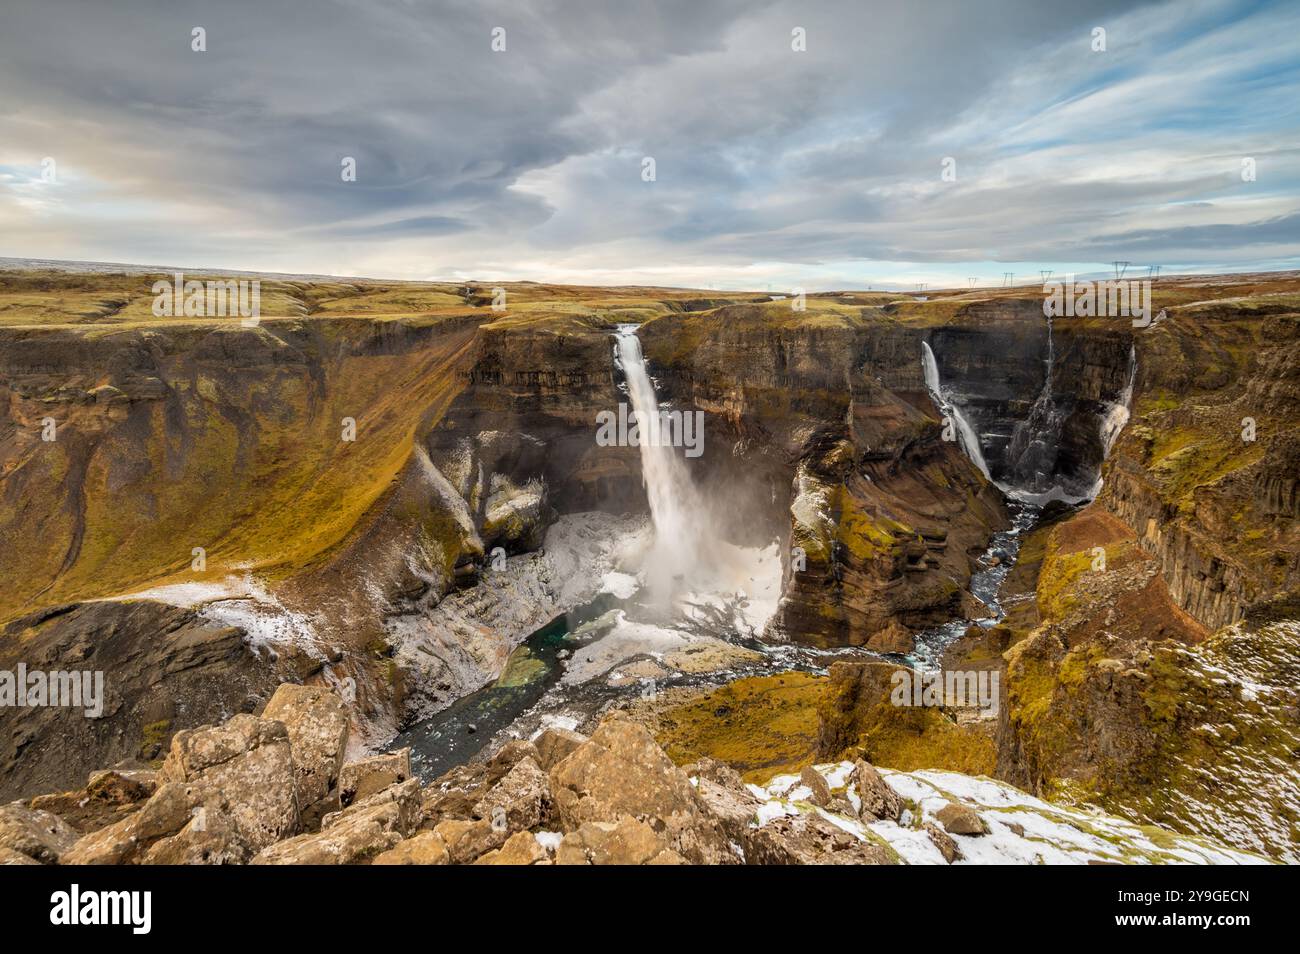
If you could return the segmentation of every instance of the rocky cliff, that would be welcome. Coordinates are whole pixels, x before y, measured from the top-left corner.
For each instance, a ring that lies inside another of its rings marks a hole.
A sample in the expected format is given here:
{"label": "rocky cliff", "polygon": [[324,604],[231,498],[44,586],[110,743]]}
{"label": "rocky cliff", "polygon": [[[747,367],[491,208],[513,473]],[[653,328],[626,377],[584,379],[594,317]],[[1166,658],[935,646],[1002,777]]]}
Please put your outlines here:
{"label": "rocky cliff", "polygon": [[[1081,516],[1057,507],[1023,546],[1004,626],[961,642],[946,665],[1005,666],[1007,698],[996,743],[924,719],[904,725],[880,707],[862,711],[853,679],[836,682],[846,732],[886,770],[917,772],[926,758],[998,775],[1039,795],[1094,801],[1127,818],[1225,838],[1238,846],[1286,858],[1296,840],[1291,632],[1297,590],[1297,288],[1282,284],[1161,282],[1152,328],[1106,319],[1042,320],[1041,303],[1017,291],[993,294],[811,296],[801,311],[786,300],[646,290],[508,286],[508,308],[481,286],[269,282],[261,323],[149,318],[146,278],[59,276],[0,283],[0,525],[3,529],[0,665],[111,670],[102,718],[63,709],[0,710],[0,790],[11,797],[78,783],[88,770],[126,759],[157,763],[182,740],[169,780],[180,785],[221,764],[187,752],[187,730],[242,714],[229,745],[280,765],[286,743],[260,709],[282,681],[329,689],[350,719],[353,755],[498,677],[518,643],[552,618],[588,600],[645,513],[637,448],[598,443],[595,417],[627,400],[611,337],[617,324],[635,322],[663,408],[705,413],[705,454],[687,462],[694,483],[719,506],[718,533],[743,545],[780,545],[781,600],[765,639],[905,654],[919,629],[983,614],[968,591],[976,560],[1009,519],[1000,489],[1090,491],[1102,467],[1101,497]],[[259,852],[337,852],[311,829],[330,808],[283,801],[270,830],[232,822],[237,841],[214,846],[194,831],[159,855],[246,860]],[[870,837],[842,842],[789,820],[785,848],[752,844],[753,857],[851,849],[853,858],[883,857]],[[985,478],[932,394],[921,357],[930,348],[943,403],[962,412],[993,480]],[[416,838],[410,794],[357,823]],[[566,820],[586,859],[594,855],[619,818]],[[111,779],[110,811],[133,814],[148,783]],[[795,767],[841,754],[807,751],[754,764]],[[695,857],[670,836],[649,857]],[[235,811],[218,785],[217,809]]]}
{"label": "rocky cliff", "polygon": [[334,695],[325,690],[283,685],[262,712],[176,734],[159,770],[118,769],[93,773],[83,789],[0,805],[0,864],[313,864],[440,865],[886,864],[1155,862],[1256,863],[1262,859],[1199,839],[1180,837],[1106,817],[1077,815],[996,783],[944,772],[882,773],[864,761],[809,767],[797,776],[777,777],[764,787],[744,784],[732,769],[708,759],[682,769],[671,762],[644,727],[620,718],[607,719],[588,737],[562,729],[546,729],[531,740],[513,740],[477,766],[454,770],[424,787],[412,775],[407,749],[345,764],[347,718]]}
{"label": "rocky cliff", "polygon": [[1300,460],[1296,455],[1297,295],[1284,284],[1263,297],[1253,287],[1191,282],[1170,285],[1156,300],[1166,317],[1135,335],[1137,370],[1132,418],[1115,443],[1098,502],[1078,516],[1037,532],[1031,546],[1043,555],[1027,585],[1038,610],[1024,640],[1007,653],[1009,698],[999,738],[998,775],[1057,798],[1089,800],[1126,815],[1191,832],[1211,832],[1275,857],[1294,860],[1300,837],[1300,789],[1296,786],[1295,626],[1299,544],[1292,488]]}

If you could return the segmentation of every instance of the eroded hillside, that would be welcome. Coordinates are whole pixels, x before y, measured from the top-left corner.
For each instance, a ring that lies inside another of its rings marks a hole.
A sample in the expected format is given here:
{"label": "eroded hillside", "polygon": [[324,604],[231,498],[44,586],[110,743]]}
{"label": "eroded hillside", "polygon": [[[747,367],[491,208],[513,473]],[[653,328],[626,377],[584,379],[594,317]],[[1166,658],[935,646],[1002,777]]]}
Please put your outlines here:
{"label": "eroded hillside", "polygon": [[[159,759],[178,730],[259,710],[281,681],[327,685],[349,708],[354,751],[383,745],[400,729],[501,678],[527,681],[536,663],[512,654],[531,632],[590,599],[646,516],[638,449],[595,441],[596,416],[626,399],[612,331],[634,323],[663,407],[705,414],[707,446],[690,476],[718,506],[717,532],[735,545],[777,546],[781,580],[765,641],[852,654],[842,666],[912,654],[942,626],[990,618],[989,570],[1016,563],[997,597],[1006,615],[947,646],[943,664],[999,671],[1006,692],[999,721],[941,709],[905,711],[883,704],[875,677],[859,667],[726,684],[728,667],[777,657],[711,645],[715,668],[645,655],[631,671],[684,681],[642,710],[673,757],[715,756],[756,775],[861,756],[888,769],[995,773],[1042,796],[1099,802],[1115,813],[1288,858],[1297,842],[1292,631],[1298,581],[1297,282],[1293,277],[1157,282],[1154,299],[1164,316],[1147,329],[1116,319],[1059,319],[1048,328],[1037,292],[810,295],[804,307],[766,295],[631,288],[265,280],[260,321],[152,317],[151,275],[1,274],[0,286],[0,485],[2,666],[111,667],[105,716],[3,711],[2,790],[12,796],[80,784],[89,769]],[[1095,504],[1051,503],[1013,552],[999,547],[1021,510],[1007,507],[1007,489],[1088,491],[1105,478]],[[611,668],[610,687],[638,678]]]}

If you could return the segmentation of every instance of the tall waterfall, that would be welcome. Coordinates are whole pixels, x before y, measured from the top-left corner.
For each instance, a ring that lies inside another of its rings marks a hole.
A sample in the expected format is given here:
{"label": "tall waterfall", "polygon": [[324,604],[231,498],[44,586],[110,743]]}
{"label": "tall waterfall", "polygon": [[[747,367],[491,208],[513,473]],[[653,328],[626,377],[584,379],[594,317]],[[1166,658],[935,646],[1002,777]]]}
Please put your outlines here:
{"label": "tall waterfall", "polygon": [[[643,482],[646,489],[656,539],[645,563],[646,581],[652,594],[665,599],[671,593],[673,577],[680,576],[690,579],[708,552],[714,538],[709,513],[689,475],[680,449],[642,436],[639,440]],[[629,398],[641,435],[646,433],[649,422],[659,419],[659,407],[653,384],[647,372],[635,326],[623,325],[618,328],[616,339],[618,360],[626,378]]]}
{"label": "tall waterfall", "polygon": [[1132,398],[1135,382],[1137,366],[1135,344],[1130,347],[1128,376],[1126,383],[1117,400],[1110,408],[1102,420],[1101,430],[1104,453],[1108,457],[1119,434],[1130,419]]}
{"label": "tall waterfall", "polygon": [[983,455],[977,433],[959,408],[947,399],[941,388],[936,359],[928,343],[923,340],[923,372],[927,388],[933,401],[953,423],[962,449],[968,457],[986,477],[991,479],[990,471]]}

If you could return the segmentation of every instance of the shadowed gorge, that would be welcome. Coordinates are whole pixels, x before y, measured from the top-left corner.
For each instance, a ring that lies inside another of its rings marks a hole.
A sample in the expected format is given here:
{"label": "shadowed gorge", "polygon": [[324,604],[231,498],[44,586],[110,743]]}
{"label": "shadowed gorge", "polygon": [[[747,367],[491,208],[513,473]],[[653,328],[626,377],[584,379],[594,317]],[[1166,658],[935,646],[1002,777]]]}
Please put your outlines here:
{"label": "shadowed gorge", "polygon": [[[422,818],[375,854],[421,837],[469,860],[508,848],[489,831],[475,849],[454,847],[488,809],[453,808],[448,790],[477,801],[506,784],[547,788],[537,818],[506,833],[617,822],[618,813],[585,815],[581,762],[542,752],[542,741],[565,748],[709,778],[742,802],[757,797],[733,772],[785,805],[812,799],[834,814],[936,825],[920,771],[990,776],[1057,822],[1088,804],[1105,809],[1120,854],[1147,852],[1143,825],[1255,855],[1294,861],[1297,836],[1292,672],[1297,584],[1297,279],[1159,281],[1161,320],[1147,329],[1106,318],[1046,318],[1026,292],[810,295],[801,309],[767,295],[507,284],[504,302],[474,284],[271,282],[260,321],[143,319],[132,310],[152,276],[0,273],[0,517],[5,538],[0,669],[106,670],[103,713],[56,708],[0,710],[0,792],[57,815],[99,768],[140,782],[121,809],[133,818],[189,771],[170,763],[204,732],[236,733],[246,753],[277,750],[277,687],[310,692],[342,728],[329,784],[296,802],[270,843],[237,829],[214,833],[216,858],[271,861],[315,858],[325,813],[350,810],[338,765],[401,762],[393,784],[424,784]],[[896,679],[958,673],[999,687],[990,704],[941,696],[922,708],[890,702]],[[743,825],[729,837],[756,857],[832,850],[792,807],[781,830]],[[712,861],[716,805],[692,808],[697,841],[666,838],[654,851]],[[856,862],[947,858],[941,830],[924,849],[854,840]],[[144,861],[81,814],[74,856]],[[147,848],[154,860],[183,857],[193,838],[176,826]],[[863,801],[913,790],[913,808],[864,817]],[[69,296],[126,298],[111,314],[68,313]],[[618,430],[651,419],[668,422],[654,447]],[[1011,833],[987,857],[1029,859]],[[1077,850],[1059,839],[1039,853]]]}

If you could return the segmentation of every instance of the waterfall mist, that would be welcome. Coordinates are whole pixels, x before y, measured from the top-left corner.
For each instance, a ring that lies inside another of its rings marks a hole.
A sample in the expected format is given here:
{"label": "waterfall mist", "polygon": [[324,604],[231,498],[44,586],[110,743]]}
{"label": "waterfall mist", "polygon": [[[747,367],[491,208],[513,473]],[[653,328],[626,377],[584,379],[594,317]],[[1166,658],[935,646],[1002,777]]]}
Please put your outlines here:
{"label": "waterfall mist", "polygon": [[715,560],[714,543],[717,538],[710,512],[690,477],[680,448],[646,438],[647,423],[658,418],[660,410],[654,387],[646,370],[640,342],[633,326],[620,326],[616,338],[618,359],[626,378],[629,401],[639,424],[639,445],[643,478],[654,528],[654,540],[643,566],[647,586],[655,600],[666,601],[672,596],[674,578],[692,582]]}

